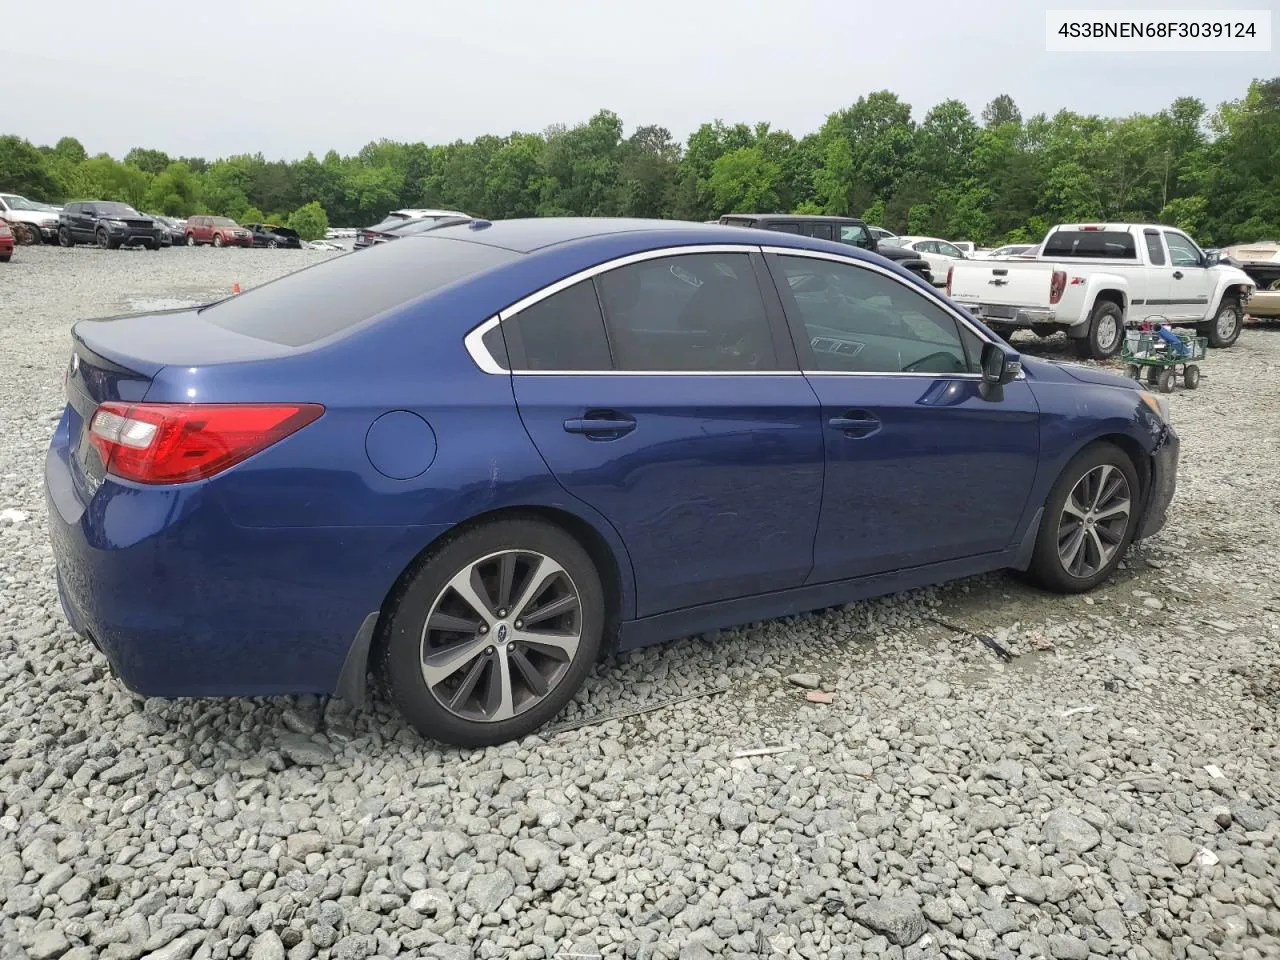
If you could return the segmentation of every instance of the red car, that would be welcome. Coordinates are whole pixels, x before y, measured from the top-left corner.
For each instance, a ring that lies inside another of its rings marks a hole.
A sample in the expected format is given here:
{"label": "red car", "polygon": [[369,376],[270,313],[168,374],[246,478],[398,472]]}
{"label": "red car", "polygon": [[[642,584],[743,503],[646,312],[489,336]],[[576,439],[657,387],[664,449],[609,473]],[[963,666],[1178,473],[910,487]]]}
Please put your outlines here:
{"label": "red car", "polygon": [[14,238],[11,227],[6,220],[0,218],[0,262],[9,262],[11,258],[14,248]]}
{"label": "red car", "polygon": [[229,246],[238,246],[251,247],[253,242],[252,233],[230,218],[219,216],[198,215],[187,218],[185,235],[187,246],[195,246],[208,243],[216,247]]}

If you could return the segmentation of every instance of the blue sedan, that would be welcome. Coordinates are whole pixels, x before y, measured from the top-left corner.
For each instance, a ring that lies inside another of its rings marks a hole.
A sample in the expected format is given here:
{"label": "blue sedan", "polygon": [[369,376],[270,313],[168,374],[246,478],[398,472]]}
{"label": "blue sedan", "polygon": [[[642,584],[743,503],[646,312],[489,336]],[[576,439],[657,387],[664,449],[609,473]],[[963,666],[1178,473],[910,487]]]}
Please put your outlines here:
{"label": "blue sedan", "polygon": [[362,700],[371,670],[415,729],[442,742],[481,746],[523,737],[556,716],[605,653],[1009,567],[1050,591],[1084,592],[1110,577],[1131,542],[1161,529],[1174,491],[1179,444],[1162,400],[1131,381],[1093,368],[1026,359],[939,293],[884,258],[843,245],[774,232],[690,223],[592,218],[462,222],[322,263],[201,308],[77,322],[66,380],[67,404],[47,452],[46,487],[60,598],[71,626],[103,652],[123,684],[142,695],[168,697],[321,693]]}

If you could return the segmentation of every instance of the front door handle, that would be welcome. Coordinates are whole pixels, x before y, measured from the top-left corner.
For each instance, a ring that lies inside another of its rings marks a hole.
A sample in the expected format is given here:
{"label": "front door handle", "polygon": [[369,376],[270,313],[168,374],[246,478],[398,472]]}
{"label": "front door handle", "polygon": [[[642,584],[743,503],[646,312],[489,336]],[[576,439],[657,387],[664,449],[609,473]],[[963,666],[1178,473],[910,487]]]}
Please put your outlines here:
{"label": "front door handle", "polygon": [[613,439],[635,430],[636,423],[634,419],[611,413],[607,416],[591,416],[564,420],[563,427],[566,432],[586,435],[590,437]]}
{"label": "front door handle", "polygon": [[1183,274],[1181,271],[1175,270],[1172,275],[1174,279],[1183,279]]}
{"label": "front door handle", "polygon": [[847,436],[853,438],[860,438],[872,435],[880,429],[882,424],[879,419],[864,411],[847,411],[844,415],[830,418],[828,422],[829,427],[842,431]]}

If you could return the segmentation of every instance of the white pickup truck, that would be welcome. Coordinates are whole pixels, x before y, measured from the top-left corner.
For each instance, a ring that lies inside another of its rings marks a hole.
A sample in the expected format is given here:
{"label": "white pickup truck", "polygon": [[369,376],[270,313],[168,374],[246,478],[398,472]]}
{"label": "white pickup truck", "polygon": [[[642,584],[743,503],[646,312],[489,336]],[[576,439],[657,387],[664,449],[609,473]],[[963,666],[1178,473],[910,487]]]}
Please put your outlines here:
{"label": "white pickup truck", "polygon": [[1151,319],[1164,319],[1174,326],[1195,327],[1212,347],[1228,347],[1238,338],[1243,324],[1243,308],[1256,287],[1247,274],[1205,253],[1182,231],[1163,225],[1089,224],[1055,226],[1027,259],[1001,261],[957,260],[948,273],[947,292],[953,300],[1002,336],[1027,327],[1042,337],[1064,329],[1082,356],[1105,360],[1121,351],[1124,328]]}
{"label": "white pickup truck", "polygon": [[31,242],[55,242],[57,234],[58,213],[44,209],[39,205],[19,195],[0,192],[0,218],[5,219],[11,226],[22,225],[21,229],[32,231]]}

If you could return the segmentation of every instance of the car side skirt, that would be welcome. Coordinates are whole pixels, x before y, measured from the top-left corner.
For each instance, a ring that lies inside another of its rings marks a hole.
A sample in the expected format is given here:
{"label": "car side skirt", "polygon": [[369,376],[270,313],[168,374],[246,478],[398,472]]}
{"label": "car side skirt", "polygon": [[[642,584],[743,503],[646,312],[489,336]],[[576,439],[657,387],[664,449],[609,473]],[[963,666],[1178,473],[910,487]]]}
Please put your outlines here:
{"label": "car side skirt", "polygon": [[1014,566],[1020,550],[1007,550],[967,558],[848,580],[828,582],[675,611],[621,623],[617,650],[626,651],[696,634],[762,620],[777,618],[932,585]]}

